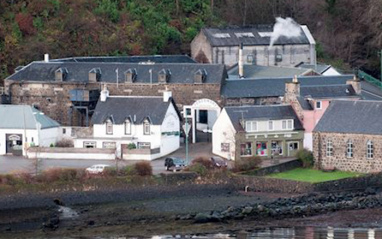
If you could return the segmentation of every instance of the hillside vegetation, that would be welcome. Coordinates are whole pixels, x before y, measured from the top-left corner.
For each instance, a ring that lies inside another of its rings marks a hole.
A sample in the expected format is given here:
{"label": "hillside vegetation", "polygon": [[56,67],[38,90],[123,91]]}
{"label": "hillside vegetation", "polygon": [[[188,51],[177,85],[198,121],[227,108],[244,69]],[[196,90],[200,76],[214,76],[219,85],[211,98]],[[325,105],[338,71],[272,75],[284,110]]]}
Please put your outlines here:
{"label": "hillside vegetation", "polygon": [[299,0],[152,0],[4,0],[0,2],[0,80],[13,72],[15,67],[26,64],[34,60],[41,60],[44,53],[48,53],[54,58],[73,56],[167,54],[189,54],[189,43],[203,26],[247,25],[273,23],[276,16],[292,17],[299,23],[308,25],[318,43],[318,57],[338,66],[348,65],[354,68],[364,68],[379,78],[379,62],[377,52],[381,47],[382,39],[382,0],[313,0],[307,1]]}

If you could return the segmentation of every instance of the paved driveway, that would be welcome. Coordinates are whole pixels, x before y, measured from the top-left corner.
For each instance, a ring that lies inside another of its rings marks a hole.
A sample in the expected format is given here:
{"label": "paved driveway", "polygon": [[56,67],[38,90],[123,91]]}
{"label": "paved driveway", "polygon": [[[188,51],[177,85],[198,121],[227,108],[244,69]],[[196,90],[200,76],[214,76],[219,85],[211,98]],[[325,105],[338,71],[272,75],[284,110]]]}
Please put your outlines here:
{"label": "paved driveway", "polygon": [[[114,166],[116,165],[116,161],[110,160],[98,160],[76,159],[39,159],[38,161],[35,159],[27,159],[23,157],[13,156],[0,156],[0,174],[12,173],[20,171],[27,171],[33,173],[36,171],[36,163],[37,163],[39,171],[48,169],[53,168],[85,168],[95,164],[108,164]],[[200,156],[206,156],[208,157],[212,155],[212,147],[211,143],[206,143],[202,142],[204,143],[189,144],[189,158],[190,162],[193,158]],[[164,157],[150,162],[153,168],[153,173],[156,174],[165,173],[164,162]],[[185,146],[183,143],[180,148],[175,152],[169,155],[182,158],[185,158]],[[123,167],[128,165],[132,165],[140,161],[125,161],[123,160],[118,162],[118,167]]]}

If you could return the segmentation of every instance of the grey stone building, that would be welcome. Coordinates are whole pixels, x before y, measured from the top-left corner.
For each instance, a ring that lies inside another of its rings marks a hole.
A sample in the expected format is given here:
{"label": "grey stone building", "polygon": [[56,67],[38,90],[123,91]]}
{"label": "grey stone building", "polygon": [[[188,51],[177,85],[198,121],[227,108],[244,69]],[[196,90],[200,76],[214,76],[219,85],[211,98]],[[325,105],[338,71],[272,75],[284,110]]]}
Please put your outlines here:
{"label": "grey stone building", "polygon": [[316,43],[307,26],[302,25],[299,36],[289,38],[282,36],[278,38],[272,47],[270,47],[271,37],[273,30],[273,25],[263,25],[261,26],[237,28],[239,27],[223,28],[205,28],[201,30],[199,34],[195,37],[191,43],[191,57],[199,62],[208,63],[219,63],[231,66],[239,62],[239,46],[243,43],[243,60],[245,64],[253,64],[267,66],[294,66],[302,62],[309,64],[316,64],[316,54],[315,47]]}
{"label": "grey stone building", "polygon": [[382,101],[333,101],[313,131],[313,149],[315,160],[315,164],[318,168],[325,169],[336,169],[344,171],[350,171],[368,173],[382,171],[382,126],[381,122],[382,114]]}

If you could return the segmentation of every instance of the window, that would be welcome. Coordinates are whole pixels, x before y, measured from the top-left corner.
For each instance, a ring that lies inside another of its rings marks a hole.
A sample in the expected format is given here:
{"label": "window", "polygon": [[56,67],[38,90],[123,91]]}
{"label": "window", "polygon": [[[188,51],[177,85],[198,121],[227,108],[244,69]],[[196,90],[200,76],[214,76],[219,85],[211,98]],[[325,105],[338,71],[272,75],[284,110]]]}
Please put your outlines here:
{"label": "window", "polygon": [[293,120],[288,120],[288,129],[293,129]]}
{"label": "window", "polygon": [[256,145],[256,155],[261,156],[267,156],[267,142],[257,142]]}
{"label": "window", "polygon": [[322,102],[320,101],[316,101],[316,109],[322,109]]}
{"label": "window", "polygon": [[282,128],[283,130],[287,129],[286,126],[287,126],[287,122],[288,121],[284,120],[282,122]]}
{"label": "window", "polygon": [[373,159],[373,155],[374,151],[373,142],[369,140],[367,143],[367,158],[369,159]]}
{"label": "window", "polygon": [[248,55],[247,56],[247,63],[252,64],[254,61],[254,55],[250,54]]}
{"label": "window", "polygon": [[96,142],[94,141],[84,141],[83,143],[83,147],[86,148],[96,148]]}
{"label": "window", "polygon": [[126,119],[125,122],[125,135],[130,135],[131,133],[131,121],[130,119]]}
{"label": "window", "polygon": [[252,154],[252,144],[250,142],[246,142],[248,143],[242,144],[240,145],[241,153],[240,155],[243,156],[251,156]]}
{"label": "window", "polygon": [[247,121],[246,124],[246,131],[249,132],[253,132],[257,131],[257,122],[255,121]]}
{"label": "window", "polygon": [[151,145],[151,143],[149,142],[138,142],[137,144],[137,148],[140,149],[150,149]]}
{"label": "window", "polygon": [[330,139],[328,139],[326,143],[326,156],[329,157],[333,156],[333,147],[332,140]]}
{"label": "window", "polygon": [[102,147],[104,148],[115,149],[116,147],[116,142],[103,142]]}
{"label": "window", "polygon": [[229,152],[230,144],[228,143],[221,143],[221,152]]}
{"label": "window", "polygon": [[150,123],[148,119],[145,119],[143,123],[143,131],[144,135],[150,135]]}
{"label": "window", "polygon": [[62,133],[65,134],[66,134],[66,128],[62,128]]}
{"label": "window", "polygon": [[113,124],[111,120],[109,119],[107,119],[106,124],[106,134],[111,135],[113,134]]}
{"label": "window", "polygon": [[282,55],[280,54],[276,54],[275,61],[278,62],[282,62]]}
{"label": "window", "polygon": [[348,140],[347,144],[346,157],[349,158],[353,158],[353,150],[354,146],[352,141],[350,140]]}
{"label": "window", "polygon": [[272,141],[271,144],[271,151],[272,155],[281,155],[283,154],[282,141]]}
{"label": "window", "polygon": [[273,121],[269,121],[268,124],[268,128],[269,130],[273,130]]}

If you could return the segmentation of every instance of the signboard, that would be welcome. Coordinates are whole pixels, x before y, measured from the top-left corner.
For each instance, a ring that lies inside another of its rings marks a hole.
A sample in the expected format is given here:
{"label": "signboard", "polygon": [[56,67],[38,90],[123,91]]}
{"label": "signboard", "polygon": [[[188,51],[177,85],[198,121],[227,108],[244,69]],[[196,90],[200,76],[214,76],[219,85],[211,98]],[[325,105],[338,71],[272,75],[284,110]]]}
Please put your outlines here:
{"label": "signboard", "polygon": [[10,135],[9,137],[8,135],[8,140],[13,141],[20,141],[21,140],[21,136],[19,135]]}
{"label": "signboard", "polygon": [[182,126],[184,131],[187,137],[188,136],[191,126],[189,124],[185,124]]}

